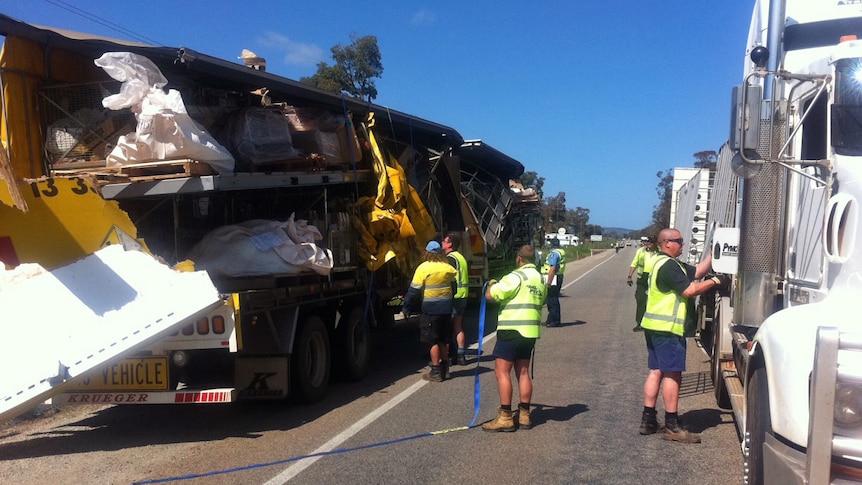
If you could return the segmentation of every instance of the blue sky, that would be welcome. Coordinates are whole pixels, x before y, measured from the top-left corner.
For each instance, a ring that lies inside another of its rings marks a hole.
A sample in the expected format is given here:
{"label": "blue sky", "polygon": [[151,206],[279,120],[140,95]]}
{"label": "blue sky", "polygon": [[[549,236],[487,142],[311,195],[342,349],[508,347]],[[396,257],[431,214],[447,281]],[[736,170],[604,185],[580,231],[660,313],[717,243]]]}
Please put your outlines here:
{"label": "blue sky", "polygon": [[[110,27],[112,23],[137,34],[136,40],[176,47],[183,46],[217,57],[235,61],[244,47],[267,59],[267,71],[295,79],[313,74],[320,60],[331,64],[330,47],[350,44],[350,34],[377,36],[384,68],[375,103],[455,128],[466,139],[481,139],[545,178],[545,197],[565,192],[567,207],[590,208],[590,222],[606,227],[640,228],[649,224],[656,198],[657,172],[677,166],[691,167],[696,151],[718,150],[728,135],[730,88],[741,82],[749,20],[754,0],[698,2],[688,0],[522,1],[502,0],[374,1],[367,2],[262,0],[243,2],[220,0],[153,0],[137,3],[97,0],[0,0],[0,12],[23,21],[117,38],[132,38]],[[98,22],[71,12],[70,8],[96,15]]]}

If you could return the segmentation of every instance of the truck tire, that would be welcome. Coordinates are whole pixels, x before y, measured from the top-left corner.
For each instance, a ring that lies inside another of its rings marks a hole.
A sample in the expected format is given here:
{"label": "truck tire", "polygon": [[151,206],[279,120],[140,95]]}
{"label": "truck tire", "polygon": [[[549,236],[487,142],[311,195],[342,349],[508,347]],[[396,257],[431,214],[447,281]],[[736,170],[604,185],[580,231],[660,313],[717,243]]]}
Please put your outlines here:
{"label": "truck tire", "polygon": [[769,405],[768,383],[765,368],[761,365],[755,369],[746,387],[746,397],[744,474],[747,469],[746,483],[750,485],[762,485],[764,481],[764,445],[766,434],[772,432]]}
{"label": "truck tire", "polygon": [[363,306],[354,306],[348,310],[346,314],[342,315],[339,321],[337,333],[338,345],[338,359],[347,379],[351,381],[357,381],[362,379],[368,374],[371,352],[370,326],[367,322],[363,324],[364,310]]}
{"label": "truck tire", "polygon": [[329,337],[326,327],[322,319],[316,315],[309,315],[301,325],[291,357],[291,374],[292,388],[298,391],[297,398],[302,402],[309,404],[319,401],[324,397],[328,388],[331,370],[331,353]]}

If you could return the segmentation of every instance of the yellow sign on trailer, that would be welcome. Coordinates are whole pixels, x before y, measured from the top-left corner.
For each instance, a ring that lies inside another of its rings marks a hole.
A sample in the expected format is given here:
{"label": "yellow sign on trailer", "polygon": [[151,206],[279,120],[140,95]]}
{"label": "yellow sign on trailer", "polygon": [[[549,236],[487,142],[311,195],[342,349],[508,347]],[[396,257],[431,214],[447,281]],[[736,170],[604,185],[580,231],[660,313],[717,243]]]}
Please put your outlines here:
{"label": "yellow sign on trailer", "polygon": [[0,181],[0,238],[6,242],[0,246],[0,259],[12,265],[34,262],[50,269],[88,255],[108,245],[119,244],[129,249],[141,249],[148,252],[143,241],[137,239],[137,230],[127,214],[121,210],[116,202],[104,200],[95,188],[84,178],[43,178],[19,183],[19,188],[28,206],[27,213],[14,207],[8,186]]}

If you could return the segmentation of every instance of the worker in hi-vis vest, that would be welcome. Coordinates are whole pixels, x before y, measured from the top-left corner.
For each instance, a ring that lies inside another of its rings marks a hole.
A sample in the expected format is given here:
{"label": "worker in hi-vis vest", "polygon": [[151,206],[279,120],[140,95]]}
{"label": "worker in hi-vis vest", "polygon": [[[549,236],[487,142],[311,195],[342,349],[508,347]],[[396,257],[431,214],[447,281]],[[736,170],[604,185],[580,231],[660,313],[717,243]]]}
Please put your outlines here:
{"label": "worker in hi-vis vest", "polygon": [[546,323],[546,327],[557,327],[561,326],[561,312],[559,299],[565,268],[565,253],[560,247],[560,242],[557,237],[553,237],[550,241],[551,248],[543,264],[541,271],[544,277],[547,291],[547,299],[548,315]]}
{"label": "worker in hi-vis vest", "polygon": [[[516,258],[517,269],[506,275],[498,282],[491,280],[488,285],[484,296],[486,300],[496,302],[501,304],[497,321],[496,343],[493,354],[495,358],[495,372],[500,399],[500,407],[496,418],[482,425],[483,431],[496,432],[531,428],[530,405],[533,388],[529,368],[536,341],[539,337],[543,303],[546,295],[546,290],[542,276],[537,270],[534,263],[536,257],[534,247],[527,245],[520,248]],[[513,385],[511,375],[513,368],[518,385],[520,402],[516,411],[512,411]]]}
{"label": "worker in hi-vis vest", "polygon": [[457,232],[449,232],[444,238],[442,244],[443,249],[448,258],[450,263],[457,270],[454,282],[452,324],[455,342],[457,346],[456,364],[462,366],[467,365],[466,356],[466,338],[463,328],[463,316],[466,308],[468,293],[468,279],[469,275],[467,262],[463,255],[457,250],[461,245],[461,235]]}
{"label": "worker in hi-vis vest", "polygon": [[647,290],[649,279],[649,274],[656,255],[655,247],[656,237],[650,235],[638,249],[632,261],[627,280],[628,287],[633,285],[632,275],[637,271],[637,279],[635,291],[636,307],[636,324],[632,331],[641,331],[641,321],[646,308]]}
{"label": "worker in hi-vis vest", "polygon": [[700,436],[684,429],[679,425],[678,406],[681,377],[686,368],[687,337],[692,336],[696,323],[693,298],[725,283],[719,276],[710,276],[702,281],[695,281],[704,277],[711,268],[712,259],[710,254],[696,266],[685,264],[676,259],[681,255],[685,241],[678,230],[669,228],[661,231],[657,239],[659,252],[650,271],[646,308],[641,324],[643,328],[648,352],[648,375],[644,385],[643,412],[639,432],[643,435],[656,433],[659,429],[655,409],[660,390],[665,410],[664,439],[688,443],[700,443]]}

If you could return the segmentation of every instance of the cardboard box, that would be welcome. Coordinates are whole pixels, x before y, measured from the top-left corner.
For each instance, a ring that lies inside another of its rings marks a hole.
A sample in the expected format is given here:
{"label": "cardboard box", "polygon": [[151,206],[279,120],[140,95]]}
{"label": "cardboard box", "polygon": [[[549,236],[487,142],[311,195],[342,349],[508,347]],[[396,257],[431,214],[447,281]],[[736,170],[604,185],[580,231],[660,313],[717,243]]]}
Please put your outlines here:
{"label": "cardboard box", "polygon": [[334,132],[326,132],[318,130],[310,131],[298,132],[292,133],[292,139],[294,147],[298,149],[303,156],[310,156],[313,154],[321,155],[325,160],[327,165],[336,165],[343,164],[342,151],[339,143],[338,134]]}

